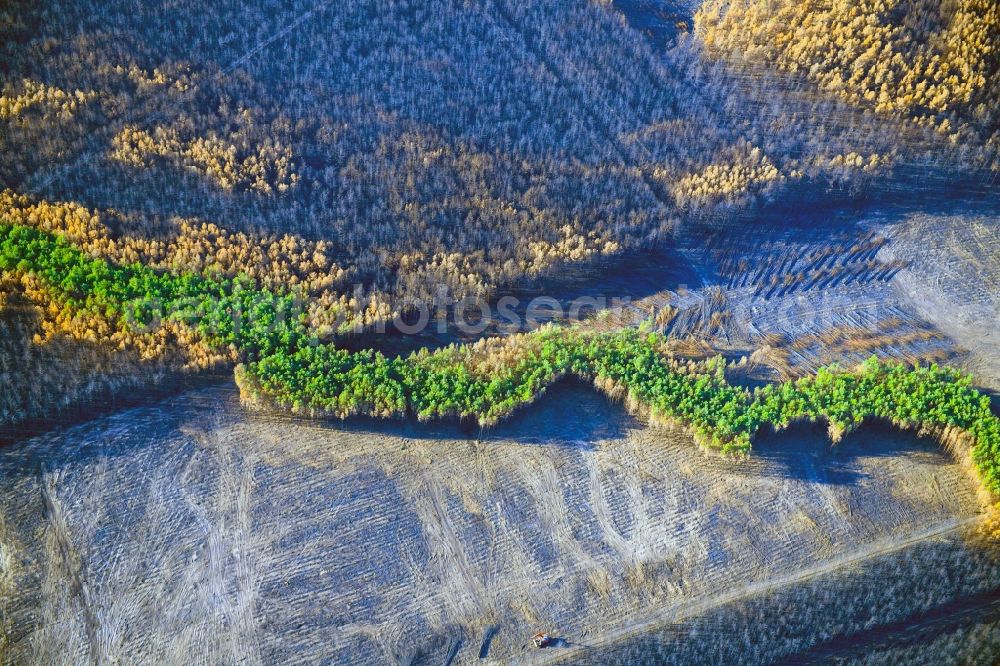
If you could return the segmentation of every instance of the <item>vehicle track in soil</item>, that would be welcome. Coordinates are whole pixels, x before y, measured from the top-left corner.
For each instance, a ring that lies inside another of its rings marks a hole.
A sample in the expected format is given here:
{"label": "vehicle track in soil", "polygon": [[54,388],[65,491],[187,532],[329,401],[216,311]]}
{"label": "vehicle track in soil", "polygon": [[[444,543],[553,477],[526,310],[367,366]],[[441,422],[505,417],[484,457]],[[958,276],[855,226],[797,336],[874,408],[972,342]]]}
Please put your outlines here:
{"label": "vehicle track in soil", "polygon": [[[883,539],[785,576],[745,585],[722,593],[667,606],[652,612],[645,612],[640,616],[611,631],[586,636],[586,644],[576,643],[568,636],[566,648],[538,652],[519,659],[515,663],[529,665],[568,662],[583,654],[590,653],[637,635],[648,633],[661,626],[679,623],[718,607],[846,569],[870,559],[902,550],[919,543],[973,526],[981,520],[980,515],[944,520],[905,536]],[[997,596],[1000,592],[993,592],[984,599],[962,600],[958,604],[968,603],[972,609],[989,608],[1000,604]]]}

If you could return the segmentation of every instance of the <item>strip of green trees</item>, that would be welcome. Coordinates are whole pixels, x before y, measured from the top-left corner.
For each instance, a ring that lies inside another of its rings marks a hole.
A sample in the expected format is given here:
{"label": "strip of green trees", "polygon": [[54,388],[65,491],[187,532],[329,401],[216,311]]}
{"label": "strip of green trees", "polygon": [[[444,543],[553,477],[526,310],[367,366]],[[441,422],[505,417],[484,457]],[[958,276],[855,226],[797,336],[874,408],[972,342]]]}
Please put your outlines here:
{"label": "strip of green trees", "polygon": [[754,436],[764,427],[779,429],[798,421],[826,421],[834,433],[847,432],[873,417],[903,426],[961,430],[971,444],[971,457],[983,487],[1000,497],[1000,420],[991,411],[989,398],[976,389],[969,374],[935,365],[915,368],[872,358],[852,372],[829,366],[806,378],[751,390],[728,383],[722,358],[696,366],[679,362],[663,352],[663,337],[628,329],[605,334],[570,327],[548,327],[492,345],[459,345],[392,358],[370,350],[351,352],[320,342],[308,331],[293,294],[260,289],[244,278],[232,280],[156,271],[140,265],[117,266],[85,254],[62,237],[23,226],[0,224],[0,272],[33,276],[43,283],[52,302],[76,313],[100,315],[136,329],[170,319],[190,326],[210,346],[235,350],[239,385],[248,397],[296,412],[344,417],[357,414],[381,416],[462,417],[488,426],[538,397],[547,387],[568,374],[582,377],[644,409],[651,417],[686,424],[702,444],[728,452],[748,453]]}

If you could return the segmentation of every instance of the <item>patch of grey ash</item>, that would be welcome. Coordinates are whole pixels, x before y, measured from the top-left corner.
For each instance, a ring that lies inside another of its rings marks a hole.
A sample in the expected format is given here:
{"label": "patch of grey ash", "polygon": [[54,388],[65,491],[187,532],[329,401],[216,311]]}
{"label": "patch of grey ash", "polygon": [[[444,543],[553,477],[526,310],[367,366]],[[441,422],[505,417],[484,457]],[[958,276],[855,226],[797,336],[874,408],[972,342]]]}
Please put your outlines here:
{"label": "patch of grey ash", "polygon": [[528,637],[542,629],[575,644],[673,605],[697,605],[748,580],[761,582],[947,521],[974,517],[979,509],[971,482],[945,454],[926,442],[865,429],[832,452],[812,430],[795,431],[762,443],[756,455],[745,462],[702,453],[682,431],[647,427],[584,386],[569,384],[552,389],[535,408],[496,428],[470,437],[450,425],[363,422],[333,423],[255,416],[241,410],[232,391],[216,386],[0,449],[0,499],[4,546],[17,552],[11,594],[3,598],[8,661],[174,663],[197,655],[202,663],[476,663],[489,634],[488,659],[500,664],[529,653]]}

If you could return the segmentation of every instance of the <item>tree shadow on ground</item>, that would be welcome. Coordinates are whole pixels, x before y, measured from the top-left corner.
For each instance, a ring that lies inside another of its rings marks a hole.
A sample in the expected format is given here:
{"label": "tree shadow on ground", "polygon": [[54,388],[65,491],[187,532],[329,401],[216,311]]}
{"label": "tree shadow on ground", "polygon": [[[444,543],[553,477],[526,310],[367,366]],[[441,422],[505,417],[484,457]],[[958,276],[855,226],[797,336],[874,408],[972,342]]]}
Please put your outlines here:
{"label": "tree shadow on ground", "polygon": [[[401,438],[429,442],[440,441],[444,447],[457,440],[593,450],[602,441],[623,439],[633,430],[643,427],[639,421],[584,382],[574,378],[567,378],[550,387],[536,400],[493,427],[483,428],[472,422],[445,418],[423,423],[412,417],[392,419],[357,417],[347,419],[315,418],[277,413],[268,414],[252,412],[241,407],[238,391],[231,383],[217,384],[158,398],[147,395],[118,409],[95,407],[88,416],[53,418],[41,432],[24,431],[25,436],[0,449],[0,476],[8,479],[39,474],[42,469],[52,470],[71,465],[82,465],[96,459],[131,455],[170,433],[182,435],[187,424],[204,421],[205,414],[212,414],[220,426],[238,424],[251,428],[279,424],[305,428],[312,432],[369,434],[376,447],[380,438]],[[150,437],[137,436],[146,431]]]}
{"label": "tree shadow on ground", "polygon": [[825,423],[797,424],[783,431],[761,433],[755,441],[749,460],[736,463],[748,473],[832,485],[846,485],[855,484],[869,476],[860,463],[860,459],[905,457],[925,465],[948,466],[955,463],[948,454],[934,439],[906,432],[880,421],[866,421],[860,428],[847,435],[837,444],[831,443]]}
{"label": "tree shadow on ground", "polygon": [[313,419],[278,415],[250,416],[257,419],[304,422],[314,428],[382,435],[419,440],[468,440],[544,446],[567,446],[592,450],[601,440],[621,440],[632,430],[643,427],[642,423],[597,391],[588,383],[570,376],[551,386],[533,402],[524,406],[494,426],[482,427],[472,420],[440,419],[422,422],[413,417],[390,419],[365,417]]}

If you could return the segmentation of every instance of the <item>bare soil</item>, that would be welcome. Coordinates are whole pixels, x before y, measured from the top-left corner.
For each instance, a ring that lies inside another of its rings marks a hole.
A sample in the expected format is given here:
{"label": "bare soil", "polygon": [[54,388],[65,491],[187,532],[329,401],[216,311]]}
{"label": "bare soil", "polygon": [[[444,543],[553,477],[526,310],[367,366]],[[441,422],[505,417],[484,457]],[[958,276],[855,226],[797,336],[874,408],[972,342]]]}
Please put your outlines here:
{"label": "bare soil", "polygon": [[[571,655],[581,645],[615,645],[622,637],[672,618],[702,615],[745,594],[752,596],[931,539],[976,520],[979,508],[973,483],[935,444],[889,431],[867,428],[831,450],[820,431],[803,429],[763,439],[751,459],[735,460],[701,452],[684,432],[648,428],[582,385],[556,387],[537,407],[494,430],[466,435],[458,427],[366,422],[339,424],[270,418],[244,413],[232,389],[208,388],[123,412],[0,450],[0,489],[10,594],[3,604],[9,663],[175,663],[197,653],[204,663],[464,663]],[[1000,585],[1000,572],[979,565],[969,593]],[[527,641],[539,629],[561,637],[560,647],[536,652]]]}

